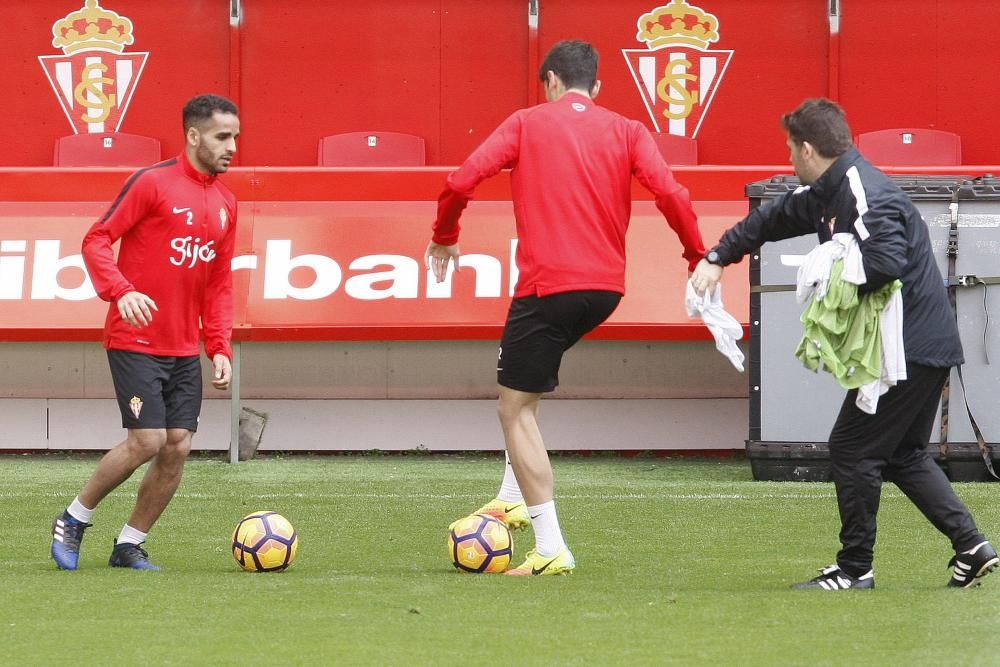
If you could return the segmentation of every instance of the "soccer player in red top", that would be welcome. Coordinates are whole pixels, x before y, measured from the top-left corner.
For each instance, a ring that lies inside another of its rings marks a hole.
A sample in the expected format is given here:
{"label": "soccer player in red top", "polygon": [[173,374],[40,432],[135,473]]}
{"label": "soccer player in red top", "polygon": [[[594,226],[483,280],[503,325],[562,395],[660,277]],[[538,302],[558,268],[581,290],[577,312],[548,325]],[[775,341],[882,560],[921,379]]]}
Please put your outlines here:
{"label": "soccer player in red top", "polygon": [[[181,155],[133,173],[105,214],[90,228],[83,241],[83,258],[98,295],[111,303],[105,325],[104,339],[126,438],[104,456],[80,493],[53,524],[51,555],[60,569],[77,570],[80,542],[98,503],[148,461],[152,461],[139,487],[134,510],[114,544],[109,566],[157,571],[141,544],[177,489],[198,423],[202,397],[199,325],[204,332],[205,351],[214,366],[212,385],[221,391],[228,388],[232,373],[230,344],[233,314],[231,265],[236,227],[236,199],[216,178],[227,170],[235,152],[240,125],[236,105],[214,94],[191,98],[182,111],[186,145]],[[120,239],[117,263],[111,246]]]}
{"label": "soccer player in red top", "polygon": [[438,213],[424,258],[439,283],[446,278],[450,265],[459,268],[459,216],[481,181],[510,166],[518,244],[516,254],[519,277],[502,336],[497,368],[499,398],[498,411],[508,453],[505,474],[498,496],[477,511],[495,516],[514,529],[533,525],[537,543],[523,564],[507,573],[513,575],[563,574],[572,571],[576,563],[560,532],[553,498],[554,486],[550,462],[537,424],[540,396],[556,388],[562,354],[612,314],[625,291],[625,237],[631,210],[630,188],[633,175],[655,195],[656,204],[682,243],[690,271],[705,252],[688,194],[672,175],[645,126],[596,105],[598,53],[588,42],[566,40],[553,46],[539,70],[548,103],[514,112],[449,177],[439,201]]}

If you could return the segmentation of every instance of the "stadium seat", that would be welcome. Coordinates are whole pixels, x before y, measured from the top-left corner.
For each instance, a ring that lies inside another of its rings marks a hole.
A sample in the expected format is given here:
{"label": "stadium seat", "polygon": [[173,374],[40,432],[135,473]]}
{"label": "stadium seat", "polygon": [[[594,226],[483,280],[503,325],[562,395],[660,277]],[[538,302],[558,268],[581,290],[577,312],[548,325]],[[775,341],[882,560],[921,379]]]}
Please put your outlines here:
{"label": "stadium seat", "polygon": [[320,138],[318,162],[320,166],[353,167],[376,167],[421,166],[426,164],[424,140],[420,136],[391,132],[372,132],[341,133]]}
{"label": "stadium seat", "polygon": [[856,136],[854,140],[857,149],[871,162],[878,165],[914,165],[918,166],[941,165],[961,165],[961,137],[957,134],[940,130],[921,128],[897,128],[861,133]]}
{"label": "stadium seat", "polygon": [[80,133],[56,139],[53,166],[73,167],[97,166],[101,167],[116,166],[146,166],[161,161],[160,142],[155,138],[123,133]]}
{"label": "stadium seat", "polygon": [[698,158],[697,141],[692,138],[664,133],[651,132],[654,139],[661,153],[669,165],[698,165]]}

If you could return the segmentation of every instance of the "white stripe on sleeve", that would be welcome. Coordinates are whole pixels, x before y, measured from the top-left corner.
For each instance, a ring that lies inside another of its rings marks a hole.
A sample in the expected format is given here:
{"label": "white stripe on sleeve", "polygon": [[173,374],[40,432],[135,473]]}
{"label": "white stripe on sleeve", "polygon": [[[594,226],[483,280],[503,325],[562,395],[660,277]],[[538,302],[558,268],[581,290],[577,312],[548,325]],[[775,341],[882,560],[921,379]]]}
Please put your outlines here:
{"label": "white stripe on sleeve", "polygon": [[863,221],[863,217],[869,210],[863,185],[861,181],[860,175],[856,166],[851,166],[846,173],[852,193],[856,200],[856,207],[858,215],[854,225],[861,241],[866,240],[870,235]]}

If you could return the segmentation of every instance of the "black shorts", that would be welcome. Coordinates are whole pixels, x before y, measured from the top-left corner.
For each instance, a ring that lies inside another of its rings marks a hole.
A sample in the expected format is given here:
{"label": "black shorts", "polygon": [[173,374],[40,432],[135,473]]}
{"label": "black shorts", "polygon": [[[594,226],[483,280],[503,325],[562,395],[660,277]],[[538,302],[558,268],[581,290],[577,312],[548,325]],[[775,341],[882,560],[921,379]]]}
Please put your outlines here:
{"label": "black shorts", "polygon": [[610,291],[587,290],[564,292],[543,297],[531,296],[514,299],[511,303],[498,354],[497,381],[502,386],[521,391],[533,393],[551,392],[558,384],[558,374],[563,353],[575,344],[580,338],[603,322],[613,313],[621,298],[621,294]]}
{"label": "black shorts", "polygon": [[122,417],[122,427],[128,429],[142,428],[147,429],[182,428],[193,432],[197,431],[202,398],[201,364],[199,356],[187,357],[157,356],[136,352],[110,349],[108,356],[118,404]]}

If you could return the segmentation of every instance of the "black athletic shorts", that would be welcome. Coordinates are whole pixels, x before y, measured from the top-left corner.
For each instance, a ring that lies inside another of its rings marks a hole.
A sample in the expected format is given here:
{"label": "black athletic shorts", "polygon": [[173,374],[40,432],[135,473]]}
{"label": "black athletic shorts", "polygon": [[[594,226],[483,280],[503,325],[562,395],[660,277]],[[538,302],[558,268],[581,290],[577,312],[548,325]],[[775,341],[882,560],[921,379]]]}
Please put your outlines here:
{"label": "black athletic shorts", "polygon": [[521,391],[533,393],[551,392],[558,384],[558,374],[563,353],[575,344],[580,338],[603,322],[613,313],[621,298],[621,294],[610,291],[588,290],[564,292],[542,297],[530,296],[514,299],[511,303],[498,354],[497,381],[502,386]]}
{"label": "black athletic shorts", "polygon": [[122,427],[128,429],[142,428],[147,429],[181,428],[196,432],[198,427],[202,397],[201,365],[199,356],[185,357],[159,356],[129,351],[111,349],[107,352],[118,403],[122,417]]}

